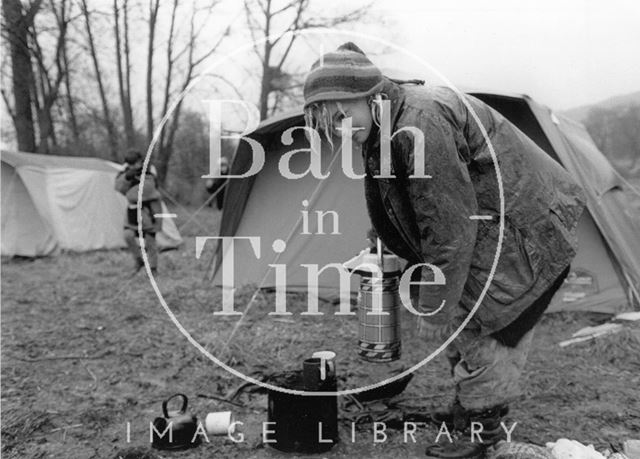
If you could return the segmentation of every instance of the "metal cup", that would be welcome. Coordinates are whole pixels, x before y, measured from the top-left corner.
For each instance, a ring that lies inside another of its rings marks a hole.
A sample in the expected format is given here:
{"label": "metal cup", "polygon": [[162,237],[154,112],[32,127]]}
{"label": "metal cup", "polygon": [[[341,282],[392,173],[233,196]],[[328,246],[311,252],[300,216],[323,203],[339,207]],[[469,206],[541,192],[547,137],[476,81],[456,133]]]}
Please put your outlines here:
{"label": "metal cup", "polygon": [[322,381],[335,378],[336,374],[336,369],[335,365],[336,353],[332,351],[317,351],[312,354],[312,358],[317,358],[321,359],[320,372],[320,378]]}
{"label": "metal cup", "polygon": [[321,364],[322,360],[319,358],[310,358],[303,361],[303,381],[305,390],[310,391],[318,391],[322,383],[321,374]]}

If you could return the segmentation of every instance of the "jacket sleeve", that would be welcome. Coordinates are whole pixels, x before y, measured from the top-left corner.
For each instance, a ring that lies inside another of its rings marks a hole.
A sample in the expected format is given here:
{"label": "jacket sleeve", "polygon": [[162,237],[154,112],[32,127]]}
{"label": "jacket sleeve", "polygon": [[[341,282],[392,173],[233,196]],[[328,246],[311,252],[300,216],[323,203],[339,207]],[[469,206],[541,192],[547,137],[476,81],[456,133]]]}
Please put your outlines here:
{"label": "jacket sleeve", "polygon": [[[414,212],[420,238],[420,248],[423,263],[432,264],[444,274],[444,284],[420,285],[418,299],[411,298],[420,313],[434,313],[424,318],[434,325],[443,325],[450,322],[458,306],[468,274],[476,239],[477,221],[468,217],[477,214],[476,196],[464,158],[468,156],[468,147],[461,129],[439,112],[434,110],[427,113],[422,112],[417,118],[416,126],[424,135],[424,171],[429,177],[411,177],[416,171],[415,157],[414,146],[419,143],[414,134],[405,132],[399,137],[406,175],[408,196]],[[423,266],[420,280],[424,282],[434,282],[434,270]]]}
{"label": "jacket sleeve", "polygon": [[126,172],[126,168],[118,173],[115,179],[115,190],[124,195],[128,192],[132,185],[130,181],[126,178],[125,174]]}

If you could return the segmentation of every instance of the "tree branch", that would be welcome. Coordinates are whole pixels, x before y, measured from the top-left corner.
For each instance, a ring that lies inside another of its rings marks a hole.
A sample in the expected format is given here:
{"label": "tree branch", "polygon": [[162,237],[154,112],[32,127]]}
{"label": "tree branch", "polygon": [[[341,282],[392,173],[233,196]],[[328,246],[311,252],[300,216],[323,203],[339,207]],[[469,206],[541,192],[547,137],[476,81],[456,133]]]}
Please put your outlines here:
{"label": "tree branch", "polygon": [[259,50],[257,46],[258,38],[257,40],[255,31],[258,30],[259,26],[254,20],[253,15],[249,6],[249,0],[245,0],[244,5],[247,21],[248,26],[250,33],[252,39],[253,49],[256,55],[259,59],[263,66],[265,65],[264,57]]}
{"label": "tree branch", "polygon": [[25,12],[23,16],[23,20],[24,20],[26,24],[31,24],[33,21],[35,16],[40,8],[41,4],[42,4],[42,0],[36,0],[31,3],[29,7]]}
{"label": "tree branch", "polygon": [[241,93],[239,89],[228,79],[222,76],[223,75],[211,74],[197,74],[197,73],[193,75],[193,79],[200,77],[200,76],[204,76],[221,80],[229,86],[230,86],[238,98],[239,99],[244,99],[245,96]]}
{"label": "tree branch", "polygon": [[193,62],[193,67],[197,66],[208,57],[214,53],[218,48],[224,39],[226,37],[230,34],[229,33],[231,25],[229,25],[223,33],[223,34],[215,45],[207,52],[203,55],[201,56]]}
{"label": "tree branch", "polygon": [[351,11],[343,15],[331,18],[317,18],[308,20],[302,23],[300,29],[316,28],[323,27],[328,27],[328,28],[347,23],[359,20],[365,15],[372,5],[370,2],[369,4]]}
{"label": "tree branch", "polygon": [[107,98],[102,79],[102,75],[99,63],[97,51],[95,45],[89,12],[87,6],[86,0],[81,0],[81,7],[85,22],[85,27],[96,79],[100,96],[109,142],[111,158],[115,161],[119,160],[117,149],[117,140],[111,117]]}
{"label": "tree branch", "polygon": [[[298,30],[303,11],[307,4],[306,0],[301,0],[299,3],[298,9],[295,17],[292,23],[286,32],[282,34],[279,38],[283,37],[286,33],[296,31]],[[279,62],[277,66],[278,69],[281,69],[288,55],[297,36],[293,35]]]}
{"label": "tree branch", "polygon": [[271,13],[271,16],[274,17],[291,8],[297,4],[299,5],[303,3],[303,1],[299,0],[292,0],[291,2],[287,4],[283,7]]}

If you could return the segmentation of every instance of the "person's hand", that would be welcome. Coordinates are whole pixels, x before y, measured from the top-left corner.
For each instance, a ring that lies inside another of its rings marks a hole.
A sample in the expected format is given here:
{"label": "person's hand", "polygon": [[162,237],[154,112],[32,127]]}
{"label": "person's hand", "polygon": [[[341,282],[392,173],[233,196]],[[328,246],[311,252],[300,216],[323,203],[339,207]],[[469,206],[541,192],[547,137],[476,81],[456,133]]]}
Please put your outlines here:
{"label": "person's hand", "polygon": [[135,178],[139,176],[141,172],[141,168],[139,167],[131,167],[126,170],[125,174],[125,178],[130,181],[134,180]]}

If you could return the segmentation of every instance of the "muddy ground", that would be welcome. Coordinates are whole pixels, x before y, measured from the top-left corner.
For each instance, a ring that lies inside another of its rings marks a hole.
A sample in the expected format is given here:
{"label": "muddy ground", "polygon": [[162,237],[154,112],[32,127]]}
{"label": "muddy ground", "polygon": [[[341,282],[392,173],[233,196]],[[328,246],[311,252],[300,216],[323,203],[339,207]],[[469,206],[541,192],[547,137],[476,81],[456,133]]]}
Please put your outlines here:
{"label": "muddy ground", "polygon": [[[129,254],[124,251],[99,251],[29,260],[23,259],[2,260],[2,456],[8,458],[124,458],[295,457],[262,445],[262,422],[267,420],[267,395],[212,363],[186,339],[161,305],[145,273],[132,274]],[[293,315],[286,317],[267,316],[273,309],[273,295],[258,295],[239,326],[236,317],[214,317],[212,313],[220,308],[220,294],[205,277],[211,253],[195,260],[194,234],[215,234],[220,213],[207,209],[183,231],[185,246],[162,254],[157,285],[175,318],[202,347],[241,373],[264,379],[280,371],[297,368],[302,360],[318,349],[335,349],[341,390],[380,381],[399,368],[413,366],[434,349],[415,336],[411,316],[403,316],[403,360],[390,365],[365,364],[354,353],[357,342],[356,318],[333,316],[334,306],[321,303],[322,318],[301,315],[307,300],[301,295],[288,296],[288,306]],[[623,333],[560,349],[558,343],[582,327],[606,321],[609,317],[590,314],[556,314],[545,316],[537,330],[527,368],[525,395],[512,406],[510,420],[518,422],[513,440],[542,444],[563,437],[594,444],[598,448],[619,448],[624,440],[640,436],[640,329],[629,326]],[[379,403],[358,407],[346,397],[340,397],[340,444],[321,457],[422,457],[425,445],[436,437],[436,427],[419,425],[413,442],[402,431],[388,427],[386,440],[375,444],[372,429],[374,420],[399,420],[408,413],[423,415],[449,401],[453,392],[444,358],[439,357],[418,370],[405,392],[386,404]],[[149,447],[149,421],[160,414],[161,401],[179,391],[190,396],[190,410],[202,420],[207,412],[231,409],[244,425],[244,443],[214,436],[198,448],[182,452],[159,452]],[[239,310],[245,310],[254,290],[246,287],[235,294]],[[361,420],[352,443],[351,421]],[[178,209],[178,225],[188,217]]]}

